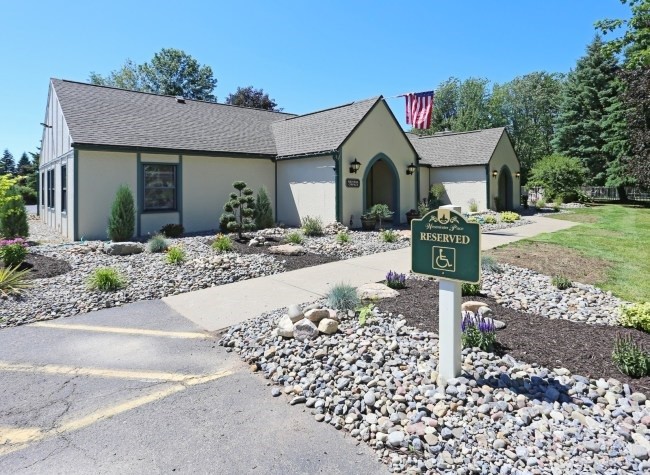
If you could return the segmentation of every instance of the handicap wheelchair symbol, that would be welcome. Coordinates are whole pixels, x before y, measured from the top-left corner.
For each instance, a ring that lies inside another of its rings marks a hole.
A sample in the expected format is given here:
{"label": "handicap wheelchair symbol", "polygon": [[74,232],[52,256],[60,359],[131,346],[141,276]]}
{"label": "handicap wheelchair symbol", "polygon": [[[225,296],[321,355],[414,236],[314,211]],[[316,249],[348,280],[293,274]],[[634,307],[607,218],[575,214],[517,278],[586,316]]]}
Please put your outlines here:
{"label": "handicap wheelchair symbol", "polygon": [[455,253],[457,251],[453,248],[432,246],[432,267],[438,270],[450,272],[455,272]]}

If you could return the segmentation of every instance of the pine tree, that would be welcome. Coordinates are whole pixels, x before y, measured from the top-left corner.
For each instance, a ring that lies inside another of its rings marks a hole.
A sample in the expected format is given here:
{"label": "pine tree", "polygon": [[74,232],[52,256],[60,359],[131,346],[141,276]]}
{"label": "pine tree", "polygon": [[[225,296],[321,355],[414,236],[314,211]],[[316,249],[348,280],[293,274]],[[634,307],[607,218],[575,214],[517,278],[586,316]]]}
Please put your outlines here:
{"label": "pine tree", "polygon": [[273,212],[270,200],[266,189],[263,185],[258,192],[256,199],[255,210],[255,224],[258,229],[264,229],[272,227],[274,225]]}
{"label": "pine tree", "polygon": [[117,191],[115,199],[112,205],[107,232],[109,238],[115,242],[121,242],[130,240],[133,236],[135,231],[135,207],[133,194],[127,185],[121,185]]}
{"label": "pine tree", "polygon": [[16,171],[15,163],[13,155],[9,151],[8,149],[5,149],[3,153],[2,158],[0,158],[0,174],[9,174],[14,175]]}
{"label": "pine tree", "polygon": [[32,165],[27,153],[23,152],[18,162],[17,167],[17,174],[22,176],[28,174],[32,172]]}
{"label": "pine tree", "polygon": [[255,199],[253,195],[254,193],[251,189],[247,187],[246,183],[241,181],[237,181],[232,184],[238,193],[231,192],[229,201],[223,206],[224,212],[221,217],[220,222],[222,229],[225,227],[229,232],[237,232],[239,240],[243,239],[242,232],[255,229],[254,214]]}
{"label": "pine tree", "polygon": [[618,65],[615,57],[604,49],[600,36],[596,36],[592,43],[588,46],[586,55],[578,60],[576,69],[570,72],[563,90],[560,112],[556,124],[556,129],[553,145],[556,152],[568,156],[578,158],[588,170],[588,185],[605,185],[608,166],[618,158],[605,144],[609,134],[604,130],[610,127],[609,135],[613,134],[613,128],[617,127],[610,119],[608,109],[614,101],[618,92],[616,88]]}

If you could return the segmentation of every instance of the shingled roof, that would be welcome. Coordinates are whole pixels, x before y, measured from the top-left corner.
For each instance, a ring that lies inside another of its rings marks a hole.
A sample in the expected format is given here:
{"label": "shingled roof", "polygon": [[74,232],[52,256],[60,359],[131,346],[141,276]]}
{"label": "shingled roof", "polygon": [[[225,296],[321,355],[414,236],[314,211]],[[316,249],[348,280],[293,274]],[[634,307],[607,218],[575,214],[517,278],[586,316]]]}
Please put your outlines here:
{"label": "shingled roof", "polygon": [[275,156],[275,142],[270,127],[271,122],[286,119],[295,115],[186,99],[183,104],[178,102],[175,97],[131,91],[64,80],[52,79],[52,84],[60,104],[74,144],[153,148],[193,151],[243,153]]}
{"label": "shingled roof", "polygon": [[271,124],[276,143],[277,154],[279,158],[334,150],[338,148],[370,110],[383,97],[379,96],[370,99],[354,102],[333,108],[299,116],[276,122]]}
{"label": "shingled roof", "polygon": [[204,152],[263,155],[283,157],[336,150],[381,97],[377,97],[299,116],[289,114],[187,99],[180,103],[175,97],[133,91],[52,78],[52,84],[71,134],[73,146],[86,145],[137,148],[148,148]]}
{"label": "shingled roof", "polygon": [[444,132],[428,136],[420,136],[409,133],[407,135],[420,157],[420,164],[436,167],[442,167],[476,165],[483,165],[488,164],[501,137],[506,132],[503,127],[466,132]]}

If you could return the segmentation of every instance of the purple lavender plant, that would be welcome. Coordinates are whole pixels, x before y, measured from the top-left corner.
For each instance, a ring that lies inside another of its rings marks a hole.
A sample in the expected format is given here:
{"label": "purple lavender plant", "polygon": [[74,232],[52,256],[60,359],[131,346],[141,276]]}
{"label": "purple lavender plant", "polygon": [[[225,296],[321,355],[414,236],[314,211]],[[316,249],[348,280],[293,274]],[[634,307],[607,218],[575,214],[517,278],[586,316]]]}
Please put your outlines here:
{"label": "purple lavender plant", "polygon": [[468,347],[472,348],[477,347],[484,351],[490,351],[496,339],[496,330],[494,322],[491,318],[487,318],[469,311],[464,311],[462,315],[461,325],[462,335],[462,341],[463,347]]}
{"label": "purple lavender plant", "polygon": [[391,270],[386,274],[386,285],[391,288],[396,289],[402,289],[406,288],[406,275],[395,272]]}

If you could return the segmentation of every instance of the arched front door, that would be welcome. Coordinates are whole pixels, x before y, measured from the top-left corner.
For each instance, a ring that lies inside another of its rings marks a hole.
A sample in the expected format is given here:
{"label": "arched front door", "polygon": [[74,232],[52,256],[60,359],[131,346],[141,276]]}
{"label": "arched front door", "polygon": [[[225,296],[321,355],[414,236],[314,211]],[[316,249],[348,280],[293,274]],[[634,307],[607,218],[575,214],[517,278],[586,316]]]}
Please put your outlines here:
{"label": "arched front door", "polygon": [[363,181],[364,187],[364,211],[369,209],[375,204],[387,204],[393,213],[393,224],[400,224],[399,185],[399,175],[392,161],[385,154],[379,154],[371,160],[366,168]]}
{"label": "arched front door", "polygon": [[513,183],[511,171],[505,164],[500,171],[498,181],[498,198],[497,211],[508,211],[512,210],[513,196]]}

